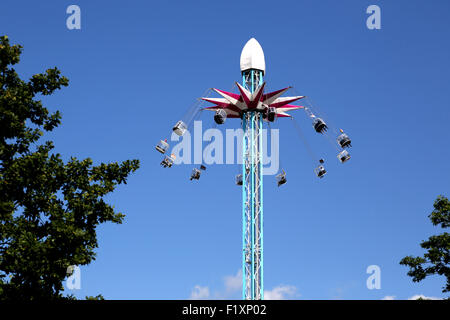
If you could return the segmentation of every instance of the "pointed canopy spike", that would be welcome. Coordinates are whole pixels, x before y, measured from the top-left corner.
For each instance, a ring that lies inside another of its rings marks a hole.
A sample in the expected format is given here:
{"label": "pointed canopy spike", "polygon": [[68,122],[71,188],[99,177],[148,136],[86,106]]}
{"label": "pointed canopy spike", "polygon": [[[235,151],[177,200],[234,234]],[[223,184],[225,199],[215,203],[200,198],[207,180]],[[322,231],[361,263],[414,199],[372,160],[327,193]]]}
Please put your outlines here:
{"label": "pointed canopy spike", "polygon": [[263,82],[263,84],[257,88],[255,92],[253,93],[252,97],[252,101],[256,102],[257,104],[260,101],[263,94],[265,85],[267,83]]}
{"label": "pointed canopy spike", "polygon": [[297,96],[295,97],[283,97],[275,99],[270,105],[272,107],[278,108],[295,101],[303,98],[303,96]]}
{"label": "pointed canopy spike", "polygon": [[230,105],[230,103],[227,99],[223,98],[201,98],[202,100],[219,105],[220,106],[225,106]]}
{"label": "pointed canopy spike", "polygon": [[203,108],[203,110],[210,110],[215,111],[221,109],[223,109],[223,107],[216,105],[215,106],[207,107]]}
{"label": "pointed canopy spike", "polygon": [[276,112],[279,113],[283,113],[292,111],[303,108],[303,106],[286,105],[285,106],[278,108],[276,108]]}
{"label": "pointed canopy spike", "polygon": [[238,101],[240,97],[239,95],[232,93],[217,89],[214,88],[213,90],[217,93],[219,94],[226,99],[232,104],[237,104]]}
{"label": "pointed canopy spike", "polygon": [[287,87],[276,91],[265,94],[264,94],[262,99],[264,104],[270,104],[284,93],[292,87]]}
{"label": "pointed canopy spike", "polygon": [[237,82],[236,83],[236,84],[241,94],[241,96],[243,99],[248,108],[250,108],[251,103],[251,99],[250,101],[251,94],[248,90],[243,87]]}
{"label": "pointed canopy spike", "polygon": [[292,116],[284,112],[277,112],[277,115],[275,116],[280,117],[292,117]]}

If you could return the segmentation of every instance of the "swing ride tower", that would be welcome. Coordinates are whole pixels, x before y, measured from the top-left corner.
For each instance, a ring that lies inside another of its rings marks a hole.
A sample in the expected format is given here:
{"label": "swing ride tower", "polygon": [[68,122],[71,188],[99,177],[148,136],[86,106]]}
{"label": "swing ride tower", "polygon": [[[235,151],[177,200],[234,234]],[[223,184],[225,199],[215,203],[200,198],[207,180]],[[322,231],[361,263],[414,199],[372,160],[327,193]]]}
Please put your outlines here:
{"label": "swing ride tower", "polygon": [[[242,127],[243,131],[242,152],[242,243],[243,300],[263,300],[263,179],[262,140],[263,114],[258,110],[250,109],[242,113]],[[249,42],[244,48],[241,55],[241,61],[242,83],[243,87],[253,94],[257,88],[262,86],[265,67],[264,56],[261,48],[256,41]]]}
{"label": "swing ride tower", "polygon": [[[238,184],[242,185],[242,248],[243,300],[260,300],[264,299],[263,274],[263,149],[263,138],[262,131],[264,122],[271,122],[280,117],[290,117],[287,111],[304,108],[300,106],[289,105],[289,103],[302,98],[304,96],[288,97],[281,97],[290,87],[264,94],[264,88],[265,60],[262,48],[256,39],[252,38],[247,42],[242,51],[240,59],[240,65],[242,80],[242,84],[236,83],[239,94],[232,93],[213,88],[223,98],[201,98],[216,105],[204,109],[216,111],[215,117],[216,123],[223,124],[226,118],[240,118],[243,131],[242,152],[242,181]],[[285,180],[278,185],[285,183]]]}
{"label": "swing ride tower", "polygon": [[[267,93],[264,92],[265,60],[262,48],[256,39],[251,38],[245,45],[241,53],[240,66],[242,83],[235,82],[239,93],[228,92],[214,88],[211,89],[222,97],[209,99],[209,94],[201,99],[215,105],[203,108],[196,106],[188,112],[187,123],[182,120],[178,121],[173,128],[173,132],[180,136],[184,134],[195,117],[202,110],[214,111],[214,121],[218,124],[223,124],[227,118],[235,118],[240,119],[243,132],[242,141],[242,173],[236,177],[236,184],[242,187],[242,296],[244,300],[264,300],[263,234],[263,124],[273,122],[277,119],[287,117],[293,119],[288,112],[298,109],[304,109],[307,115],[312,121],[313,128],[317,133],[325,135],[328,127],[323,119],[318,117],[316,112],[312,112],[311,106],[307,107],[289,104],[305,97],[301,96],[284,97],[282,96],[290,87]],[[351,139],[341,130],[336,140],[340,151],[338,155],[339,162],[343,163],[350,159],[350,155],[344,148],[351,148]],[[318,167],[313,170],[320,179],[327,173],[323,165],[324,160],[320,158]],[[176,156],[172,154],[166,155],[161,163],[162,167],[171,167]],[[207,168],[201,164],[199,169],[194,167],[190,180],[199,180],[201,172]],[[166,140],[161,140],[156,149],[163,154],[168,150],[169,146]],[[286,173],[282,170],[276,177],[278,187],[286,183]]]}

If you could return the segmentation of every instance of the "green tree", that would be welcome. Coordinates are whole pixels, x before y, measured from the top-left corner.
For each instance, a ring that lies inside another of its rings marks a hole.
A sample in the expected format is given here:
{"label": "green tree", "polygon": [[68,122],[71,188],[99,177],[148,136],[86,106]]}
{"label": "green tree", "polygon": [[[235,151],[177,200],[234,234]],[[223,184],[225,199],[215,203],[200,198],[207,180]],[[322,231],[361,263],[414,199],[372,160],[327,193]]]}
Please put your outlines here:
{"label": "green tree", "polygon": [[94,250],[98,247],[95,227],[105,222],[121,223],[124,217],[122,213],[117,212],[103,200],[104,196],[113,191],[117,185],[125,183],[129,174],[139,168],[139,160],[128,160],[121,163],[102,164],[95,166],[90,158],[79,160],[73,157],[65,163],[61,158],[60,154],[52,152],[53,144],[50,140],[39,144],[40,139],[44,132],[50,132],[60,124],[61,114],[57,111],[51,114],[36,97],[50,95],[56,90],[68,85],[68,79],[61,75],[57,68],[49,69],[44,73],[34,75],[27,81],[21,80],[12,66],[19,62],[22,49],[21,45],[10,45],[9,38],[3,35],[0,39],[0,300],[14,299],[29,300],[71,298],[62,296],[63,284],[68,267],[72,265],[86,265],[96,258]]}
{"label": "green tree", "polygon": [[[407,274],[411,277],[414,282],[420,282],[428,276],[431,275],[440,275],[446,277],[446,284],[443,288],[442,293],[450,292],[450,234],[446,232],[430,237],[427,241],[422,241],[420,245],[422,248],[427,250],[423,257],[419,257],[407,256],[400,261],[400,264],[410,267],[410,269]],[[430,215],[428,216],[434,226],[439,226],[444,229],[448,228],[450,225],[450,201],[445,197],[441,195],[437,197],[434,203],[434,209]]]}
{"label": "green tree", "polygon": [[96,296],[86,296],[86,300],[105,300],[103,296],[100,294]]}

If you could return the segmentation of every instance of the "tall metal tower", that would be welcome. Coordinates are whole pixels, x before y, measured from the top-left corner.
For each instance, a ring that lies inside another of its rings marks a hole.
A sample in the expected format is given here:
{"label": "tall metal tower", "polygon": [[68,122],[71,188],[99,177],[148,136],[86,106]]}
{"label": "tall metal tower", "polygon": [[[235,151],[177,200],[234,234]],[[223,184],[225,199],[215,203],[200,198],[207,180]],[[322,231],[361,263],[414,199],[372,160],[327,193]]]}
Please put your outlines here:
{"label": "tall metal tower", "polygon": [[[243,114],[242,122],[243,134],[243,158],[242,175],[243,179],[242,192],[242,197],[243,205],[242,209],[243,219],[243,263],[242,267],[243,273],[243,299],[250,300],[263,300],[263,175],[262,146],[262,114],[257,111],[248,111]],[[247,71],[243,72],[243,77],[244,85],[254,92],[255,84],[262,80],[262,71],[252,69]]]}
{"label": "tall metal tower", "polygon": [[236,82],[240,95],[213,88],[216,93],[220,94],[223,98],[201,98],[216,105],[204,109],[216,111],[214,118],[218,124],[224,123],[226,118],[240,118],[243,130],[242,157],[242,244],[243,300],[260,300],[264,299],[263,274],[263,161],[262,157],[263,139],[262,130],[264,121],[271,122],[280,117],[291,117],[287,112],[304,107],[288,104],[304,97],[303,96],[287,97],[280,97],[290,88],[287,88],[264,94],[265,83],[263,79],[265,72],[265,60],[263,51],[257,40],[253,38],[247,42],[242,51],[240,59],[240,66],[242,78],[242,85]]}
{"label": "tall metal tower", "polygon": [[[242,254],[243,300],[264,300],[264,292],[263,279],[264,275],[263,262],[263,132],[263,122],[274,122],[277,118],[290,117],[289,111],[304,108],[307,114],[311,119],[315,131],[323,135],[328,128],[323,119],[317,117],[310,109],[302,106],[293,105],[289,104],[305,97],[304,96],[282,97],[289,87],[264,94],[265,57],[262,48],[256,39],[251,38],[243,48],[240,59],[240,67],[242,78],[242,85],[236,82],[239,94],[212,88],[222,98],[211,98],[205,97],[201,99],[215,105],[201,109],[215,111],[214,119],[217,124],[223,124],[227,118],[240,118],[243,131],[242,156],[242,174],[238,175],[236,183],[242,186]],[[344,148],[351,147],[351,139],[340,129],[340,134],[337,138],[338,145],[342,148],[337,156],[342,164],[350,159],[350,155]],[[190,122],[187,124],[180,120],[174,125],[173,130],[177,135],[182,136],[187,129]],[[319,159],[320,164],[314,171],[319,178],[323,178],[326,172],[323,163],[323,159]],[[164,167],[171,167],[176,155],[166,156],[160,164]],[[200,178],[201,170],[207,169],[201,164],[200,169],[194,168],[190,180],[196,180]],[[161,140],[156,149],[163,154],[167,151],[169,146],[166,141]],[[276,175],[278,186],[286,183],[285,172]]]}
{"label": "tall metal tower", "polygon": [[[243,144],[242,161],[242,175],[243,179],[242,190],[242,215],[243,225],[242,229],[243,249],[242,269],[243,275],[243,300],[263,300],[263,172],[262,149],[262,134],[263,120],[262,113],[258,110],[250,109],[242,113]],[[262,86],[265,67],[264,55],[262,49],[259,44],[255,39],[251,39],[245,46],[241,54],[242,85],[253,94],[257,87]]]}

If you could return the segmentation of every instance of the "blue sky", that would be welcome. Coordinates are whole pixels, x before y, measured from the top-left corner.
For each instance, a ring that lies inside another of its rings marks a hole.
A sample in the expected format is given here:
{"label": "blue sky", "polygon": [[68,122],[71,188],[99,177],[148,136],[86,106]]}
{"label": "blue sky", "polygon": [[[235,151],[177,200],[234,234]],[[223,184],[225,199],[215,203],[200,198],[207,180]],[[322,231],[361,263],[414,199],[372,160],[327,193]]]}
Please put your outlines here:
{"label": "blue sky", "polygon": [[[16,69],[25,78],[56,65],[70,80],[70,86],[44,100],[47,108],[63,112],[62,126],[46,137],[55,141],[56,149],[65,159],[90,157],[97,163],[139,158],[142,167],[107,199],[127,216],[122,225],[107,224],[99,227],[97,260],[90,265],[81,267],[82,289],[68,292],[80,297],[102,293],[107,299],[187,299],[198,285],[204,298],[240,298],[238,270],[241,266],[241,190],[233,182],[238,167],[231,165],[210,165],[200,181],[191,182],[188,178],[193,166],[187,165],[164,169],[159,166],[161,155],[154,150],[155,143],[169,136],[172,126],[207,88],[215,87],[229,90],[240,79],[239,58],[242,47],[253,36],[259,41],[265,51],[267,87],[275,90],[292,84],[300,94],[308,95],[335,126],[344,128],[353,140],[352,158],[347,164],[339,164],[327,140],[316,134],[302,111],[293,111],[316,153],[326,158],[328,173],[321,181],[313,175],[313,165],[289,120],[282,119],[274,126],[280,129],[281,166],[287,171],[288,184],[277,189],[273,176],[266,176],[264,182],[265,288],[273,295],[279,293],[285,298],[316,299],[381,299],[387,296],[405,299],[417,294],[441,298],[444,278],[432,277],[418,284],[412,282],[399,262],[403,256],[423,254],[419,242],[441,231],[432,226],[427,217],[438,194],[449,195],[450,179],[449,123],[450,117],[448,98],[450,83],[448,1],[267,1],[135,1],[131,2],[95,1],[41,1],[3,0],[0,13],[0,33],[25,46],[22,60]],[[73,3],[81,7],[81,30],[67,30],[65,9]],[[366,267],[377,264],[381,269],[381,290],[367,290]],[[373,3],[381,7],[381,30],[368,30],[366,8]],[[212,126],[212,117],[202,116],[204,127]],[[239,127],[238,122],[230,119],[224,127]]]}

